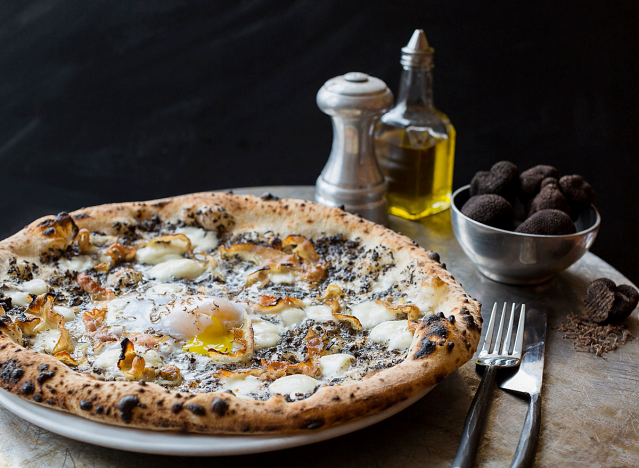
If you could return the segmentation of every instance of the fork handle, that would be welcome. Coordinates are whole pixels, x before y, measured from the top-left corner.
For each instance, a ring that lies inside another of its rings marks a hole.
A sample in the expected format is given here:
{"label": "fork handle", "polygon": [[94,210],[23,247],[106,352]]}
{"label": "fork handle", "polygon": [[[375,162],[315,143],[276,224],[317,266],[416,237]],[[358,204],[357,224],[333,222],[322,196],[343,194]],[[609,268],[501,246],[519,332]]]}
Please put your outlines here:
{"label": "fork handle", "polygon": [[496,367],[488,366],[484,369],[484,373],[467,415],[459,447],[451,468],[471,468],[473,464],[475,456],[479,443],[482,424],[488,409],[487,401],[491,393],[495,378],[496,372]]}
{"label": "fork handle", "polygon": [[541,398],[540,394],[531,394],[530,401],[524,425],[512,464],[510,468],[529,468],[534,462],[536,445],[539,439],[541,416]]}

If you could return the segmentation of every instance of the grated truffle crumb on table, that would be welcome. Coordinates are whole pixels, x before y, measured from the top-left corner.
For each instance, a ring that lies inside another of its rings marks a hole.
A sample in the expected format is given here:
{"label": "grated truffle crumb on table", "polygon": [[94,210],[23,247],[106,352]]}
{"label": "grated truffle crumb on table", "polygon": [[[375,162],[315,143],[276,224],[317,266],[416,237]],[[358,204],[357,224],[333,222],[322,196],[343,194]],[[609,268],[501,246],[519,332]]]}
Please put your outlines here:
{"label": "grated truffle crumb on table", "polygon": [[603,354],[616,349],[634,338],[628,329],[627,324],[616,324],[600,325],[584,317],[573,314],[568,315],[566,323],[562,322],[556,330],[564,332],[563,338],[573,340],[573,346],[576,352],[589,352],[601,357],[606,358]]}

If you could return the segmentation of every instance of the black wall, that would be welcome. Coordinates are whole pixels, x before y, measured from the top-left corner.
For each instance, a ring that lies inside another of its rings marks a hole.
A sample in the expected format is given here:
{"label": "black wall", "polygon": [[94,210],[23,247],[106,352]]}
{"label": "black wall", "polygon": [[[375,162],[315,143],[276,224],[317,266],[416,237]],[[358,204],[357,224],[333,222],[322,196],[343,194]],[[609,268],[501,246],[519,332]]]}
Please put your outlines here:
{"label": "black wall", "polygon": [[562,173],[581,173],[595,187],[604,224],[593,250],[639,284],[638,208],[639,196],[639,92],[639,4],[635,1],[436,1],[348,2],[344,0],[300,1],[260,0],[236,2],[204,1],[8,1],[0,2],[0,193],[1,237],[7,236],[41,215],[102,203],[144,199],[237,186],[280,184],[313,184],[327,159],[332,136],[329,118],[317,109],[314,96],[325,80],[348,71],[363,71],[383,79],[396,92],[400,74],[399,51],[415,28],[423,28],[436,51],[435,90],[436,106],[448,114],[458,131],[455,187],[467,183],[475,171],[485,169],[500,159],[510,159],[524,169],[539,163],[555,164]]}

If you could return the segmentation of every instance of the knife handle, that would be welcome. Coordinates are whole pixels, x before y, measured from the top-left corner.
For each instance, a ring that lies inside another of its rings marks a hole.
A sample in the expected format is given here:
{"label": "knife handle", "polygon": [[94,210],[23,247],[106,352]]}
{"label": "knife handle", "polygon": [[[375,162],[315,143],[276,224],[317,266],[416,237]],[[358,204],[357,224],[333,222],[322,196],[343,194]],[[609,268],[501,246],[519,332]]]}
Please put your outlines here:
{"label": "knife handle", "polygon": [[472,468],[479,442],[482,424],[488,409],[487,403],[494,383],[496,372],[496,367],[492,366],[486,366],[484,373],[466,418],[459,447],[451,468]]}
{"label": "knife handle", "polygon": [[535,451],[537,443],[539,439],[540,432],[541,412],[541,398],[540,394],[531,394],[530,401],[524,425],[511,467],[512,468],[527,468],[533,465],[535,457]]}

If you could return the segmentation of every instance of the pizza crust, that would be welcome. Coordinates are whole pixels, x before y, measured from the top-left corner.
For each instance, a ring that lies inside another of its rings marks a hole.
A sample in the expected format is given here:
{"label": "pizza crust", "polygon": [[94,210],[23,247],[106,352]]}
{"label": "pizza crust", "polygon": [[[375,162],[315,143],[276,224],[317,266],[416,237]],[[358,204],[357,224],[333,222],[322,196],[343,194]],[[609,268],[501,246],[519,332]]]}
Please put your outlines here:
{"label": "pizza crust", "polygon": [[481,331],[480,303],[465,294],[461,286],[445,268],[431,257],[438,258],[417,246],[411,239],[344,211],[301,200],[265,200],[258,197],[217,193],[202,193],[141,203],[112,204],[82,209],[72,213],[73,224],[63,216],[42,218],[0,244],[0,271],[7,271],[13,257],[39,265],[43,271],[51,267],[38,261],[42,254],[55,249],[64,249],[73,238],[75,227],[115,235],[133,220],[152,220],[156,214],[164,221],[188,218],[208,230],[268,231],[273,228],[311,238],[341,234],[361,237],[363,241],[372,245],[381,243],[391,248],[396,257],[417,260],[419,270],[429,278],[436,278],[447,286],[446,311],[426,317],[418,327],[406,360],[349,385],[324,386],[304,400],[288,402],[279,394],[266,401],[244,399],[228,393],[177,393],[154,383],[117,381],[111,382],[99,381],[87,375],[77,373],[50,355],[39,353],[13,343],[4,329],[0,328],[0,387],[29,401],[98,421],[123,426],[157,430],[178,430],[191,432],[225,434],[291,432],[322,429],[381,411],[436,384],[471,358],[476,349]]}

